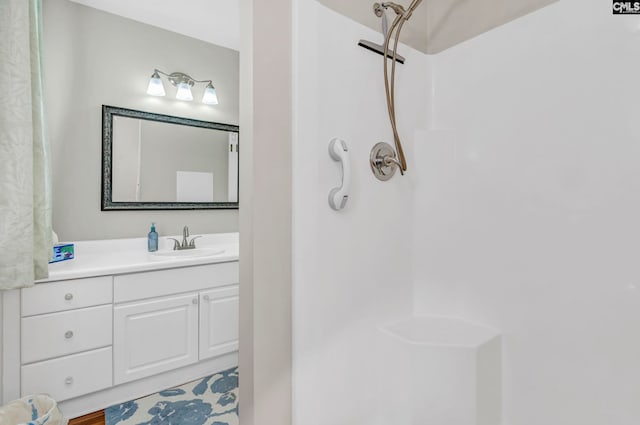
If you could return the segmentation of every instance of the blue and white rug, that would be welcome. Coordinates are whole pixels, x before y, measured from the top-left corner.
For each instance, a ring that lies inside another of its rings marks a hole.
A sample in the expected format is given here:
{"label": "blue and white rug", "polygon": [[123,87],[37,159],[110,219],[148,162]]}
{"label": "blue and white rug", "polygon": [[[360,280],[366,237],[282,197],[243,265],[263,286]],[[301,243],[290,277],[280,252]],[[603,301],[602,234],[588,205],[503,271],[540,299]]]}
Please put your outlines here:
{"label": "blue and white rug", "polygon": [[105,410],[105,419],[106,425],[238,425],[238,371],[236,367],[223,372],[139,399],[112,406]]}

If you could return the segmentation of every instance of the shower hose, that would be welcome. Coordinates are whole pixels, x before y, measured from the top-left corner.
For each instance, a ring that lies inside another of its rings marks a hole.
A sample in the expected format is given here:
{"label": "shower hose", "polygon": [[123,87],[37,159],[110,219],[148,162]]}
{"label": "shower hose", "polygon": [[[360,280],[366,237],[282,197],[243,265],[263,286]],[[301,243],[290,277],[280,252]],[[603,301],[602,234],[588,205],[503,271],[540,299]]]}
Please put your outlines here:
{"label": "shower hose", "polygon": [[[414,0],[406,11],[402,6],[391,2],[383,3],[381,6],[385,9],[390,8],[394,10],[396,16],[391,26],[385,35],[384,50],[384,77],[387,106],[391,125],[393,132],[395,146],[398,160],[389,157],[386,161],[397,164],[402,175],[407,169],[407,163],[398,132],[396,120],[395,105],[395,76],[397,53],[400,35],[405,22],[409,19],[414,10],[418,7],[422,0]],[[390,55],[390,43],[392,38],[394,38],[394,44]],[[388,58],[391,57],[391,71],[389,76],[389,71]]]}

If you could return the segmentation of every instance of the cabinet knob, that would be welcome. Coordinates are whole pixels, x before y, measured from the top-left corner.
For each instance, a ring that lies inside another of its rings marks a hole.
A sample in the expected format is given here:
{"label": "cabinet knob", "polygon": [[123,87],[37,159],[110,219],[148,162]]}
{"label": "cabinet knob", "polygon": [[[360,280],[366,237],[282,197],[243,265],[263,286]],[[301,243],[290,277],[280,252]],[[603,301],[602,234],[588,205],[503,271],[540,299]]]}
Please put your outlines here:
{"label": "cabinet knob", "polygon": [[210,296],[208,295],[204,295],[203,298],[205,301],[209,301],[210,300]]}
{"label": "cabinet knob", "polygon": [[71,293],[67,293],[64,298],[65,298],[65,300],[69,301],[73,299],[73,294]]}
{"label": "cabinet knob", "polygon": [[74,334],[73,331],[66,331],[64,335],[66,339],[70,339],[73,338]]}
{"label": "cabinet knob", "polygon": [[74,384],[73,383],[73,377],[67,377],[65,380],[65,384],[68,385]]}
{"label": "cabinet knob", "polygon": [[192,300],[192,304],[197,305],[198,303],[198,298],[195,298]]}

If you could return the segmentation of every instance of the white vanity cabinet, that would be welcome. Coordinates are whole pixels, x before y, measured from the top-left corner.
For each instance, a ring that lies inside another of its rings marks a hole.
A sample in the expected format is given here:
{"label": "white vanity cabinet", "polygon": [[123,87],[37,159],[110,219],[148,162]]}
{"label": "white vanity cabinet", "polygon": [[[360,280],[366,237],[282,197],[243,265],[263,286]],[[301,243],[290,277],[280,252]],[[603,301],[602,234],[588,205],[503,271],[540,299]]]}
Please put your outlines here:
{"label": "white vanity cabinet", "polygon": [[116,385],[181,367],[237,350],[238,344],[238,273],[237,262],[115,276],[114,283],[114,381]]}
{"label": "white vanity cabinet", "polygon": [[66,414],[72,417],[104,408],[123,400],[133,399],[199,378],[237,365],[239,272],[237,260],[203,264],[40,283],[31,288],[6,292],[2,297],[2,357],[0,379],[2,394],[1,404],[28,394],[48,393],[61,402]]}

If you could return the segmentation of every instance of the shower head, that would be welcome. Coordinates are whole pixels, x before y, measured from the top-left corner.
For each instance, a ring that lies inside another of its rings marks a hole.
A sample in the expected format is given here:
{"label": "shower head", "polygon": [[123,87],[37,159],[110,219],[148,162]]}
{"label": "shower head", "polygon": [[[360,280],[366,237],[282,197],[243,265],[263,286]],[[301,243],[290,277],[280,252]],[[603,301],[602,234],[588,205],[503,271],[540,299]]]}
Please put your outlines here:
{"label": "shower head", "polygon": [[382,32],[385,37],[388,32],[388,23],[386,13],[383,12],[381,18]]}
{"label": "shower head", "polygon": [[382,30],[383,36],[384,34],[385,37],[388,32],[388,24],[387,17],[385,12],[385,8],[381,4],[377,2],[373,4],[373,8],[374,12],[377,17],[381,18]]}
{"label": "shower head", "polygon": [[[385,12],[385,8],[381,4],[377,2],[373,4],[373,11],[377,17],[381,18],[382,34],[385,39],[389,31],[388,24],[387,16]],[[359,46],[384,56],[384,46],[370,41],[361,39],[358,44]],[[400,55],[396,55],[395,60],[399,63],[404,64],[405,58]],[[388,59],[393,59],[393,55],[387,54]]]}

